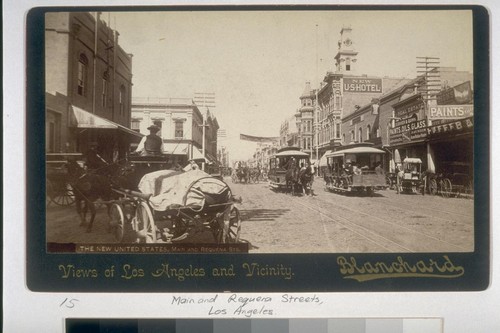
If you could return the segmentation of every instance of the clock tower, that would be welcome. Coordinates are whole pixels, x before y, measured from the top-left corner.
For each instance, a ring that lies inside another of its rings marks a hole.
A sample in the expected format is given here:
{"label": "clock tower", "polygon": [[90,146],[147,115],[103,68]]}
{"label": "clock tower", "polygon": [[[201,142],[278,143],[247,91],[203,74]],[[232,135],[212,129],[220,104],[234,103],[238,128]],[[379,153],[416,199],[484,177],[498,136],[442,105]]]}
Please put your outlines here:
{"label": "clock tower", "polygon": [[340,39],[338,42],[338,51],[335,57],[335,61],[336,71],[340,73],[348,74],[350,73],[355,74],[355,64],[357,60],[357,56],[358,52],[355,51],[352,38],[352,29],[349,27],[343,27],[340,32]]}

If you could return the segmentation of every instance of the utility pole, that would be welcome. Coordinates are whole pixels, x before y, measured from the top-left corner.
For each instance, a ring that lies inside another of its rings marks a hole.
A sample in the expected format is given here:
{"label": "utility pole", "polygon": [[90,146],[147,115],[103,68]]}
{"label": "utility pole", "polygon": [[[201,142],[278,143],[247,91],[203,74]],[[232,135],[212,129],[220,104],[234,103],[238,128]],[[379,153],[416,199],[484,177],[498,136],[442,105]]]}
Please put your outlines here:
{"label": "utility pole", "polygon": [[206,125],[206,116],[209,111],[209,107],[215,107],[215,93],[195,92],[194,101],[195,104],[201,107],[205,107],[206,111],[202,115],[203,119],[202,128],[202,156],[203,154],[202,170],[205,170],[206,154],[206,127],[209,125]]}
{"label": "utility pole", "polygon": [[[417,75],[422,75],[424,78],[424,86],[420,88],[423,96],[425,109],[425,115],[427,119],[427,126],[431,126],[431,121],[428,116],[429,111],[432,101],[436,99],[436,95],[439,91],[441,86],[440,79],[440,58],[436,57],[417,57]],[[429,142],[427,142],[427,170],[433,173],[435,172],[434,153],[432,148]]]}

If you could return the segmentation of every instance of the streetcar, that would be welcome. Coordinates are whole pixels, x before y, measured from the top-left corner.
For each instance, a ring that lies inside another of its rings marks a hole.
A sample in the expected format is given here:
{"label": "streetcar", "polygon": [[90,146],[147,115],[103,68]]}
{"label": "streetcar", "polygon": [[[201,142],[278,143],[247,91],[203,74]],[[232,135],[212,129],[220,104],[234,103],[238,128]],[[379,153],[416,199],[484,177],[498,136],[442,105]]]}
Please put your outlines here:
{"label": "streetcar", "polygon": [[327,155],[327,172],[324,176],[326,191],[341,192],[364,193],[371,195],[377,190],[386,189],[387,187],[386,178],[382,167],[385,151],[373,147],[367,144],[359,145],[351,145],[333,152]]}
{"label": "streetcar", "polygon": [[286,147],[278,150],[278,152],[270,158],[269,165],[268,178],[270,182],[270,187],[275,190],[290,192],[293,194],[297,190],[302,191],[301,184],[298,174],[301,167],[309,164],[310,162],[309,154],[301,151],[299,147]]}

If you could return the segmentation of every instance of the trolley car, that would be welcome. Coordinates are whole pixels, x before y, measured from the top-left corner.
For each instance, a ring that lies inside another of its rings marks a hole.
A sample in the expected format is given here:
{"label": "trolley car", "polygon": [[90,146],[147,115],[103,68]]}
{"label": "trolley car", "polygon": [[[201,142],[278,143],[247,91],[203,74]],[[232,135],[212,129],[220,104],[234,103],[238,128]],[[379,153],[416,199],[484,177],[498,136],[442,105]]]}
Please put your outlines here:
{"label": "trolley car", "polygon": [[365,145],[361,146],[347,147],[341,150],[335,151],[326,156],[327,158],[328,171],[324,177],[326,190],[336,192],[348,192],[373,194],[374,190],[386,189],[387,185],[385,175],[382,168],[383,158],[385,151]]}
{"label": "trolley car", "polygon": [[269,179],[271,188],[278,190],[289,190],[291,186],[298,186],[299,184],[295,181],[292,185],[289,180],[287,182],[287,172],[292,166],[298,171],[301,165],[305,165],[310,162],[309,155],[306,153],[301,151],[299,147],[286,147],[280,149],[275,155],[270,158],[269,163],[268,179]]}

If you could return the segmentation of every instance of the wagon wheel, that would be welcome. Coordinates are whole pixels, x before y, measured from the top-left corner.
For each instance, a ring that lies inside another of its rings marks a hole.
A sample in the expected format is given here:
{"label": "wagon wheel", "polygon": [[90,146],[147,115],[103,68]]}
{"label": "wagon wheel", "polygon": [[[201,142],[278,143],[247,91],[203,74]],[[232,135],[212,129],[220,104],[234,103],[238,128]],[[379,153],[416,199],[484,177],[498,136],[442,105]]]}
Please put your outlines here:
{"label": "wagon wheel", "polygon": [[430,179],[429,184],[429,193],[432,195],[437,195],[438,191],[438,184],[436,180],[437,179]]}
{"label": "wagon wheel", "polygon": [[452,186],[451,182],[448,178],[444,178],[441,182],[441,193],[443,197],[448,198],[452,193]]}
{"label": "wagon wheel", "polygon": [[75,202],[75,198],[72,186],[68,183],[65,182],[56,187],[53,183],[50,183],[51,189],[49,190],[51,193],[48,192],[51,200],[56,204],[62,206],[67,206],[71,205]]}
{"label": "wagon wheel", "polygon": [[238,243],[239,241],[241,226],[241,219],[239,210],[235,207],[232,207],[229,213],[224,213],[221,220],[217,221],[217,227],[213,229],[214,238],[218,244],[225,243]]}
{"label": "wagon wheel", "polygon": [[109,215],[110,219],[109,224],[111,230],[117,242],[122,242],[124,237],[125,217],[122,206],[116,203],[113,203],[109,210]]}
{"label": "wagon wheel", "polygon": [[135,214],[135,230],[137,234],[137,241],[140,243],[156,243],[157,239],[156,232],[156,227],[152,213],[147,203],[143,201],[137,206]]}

